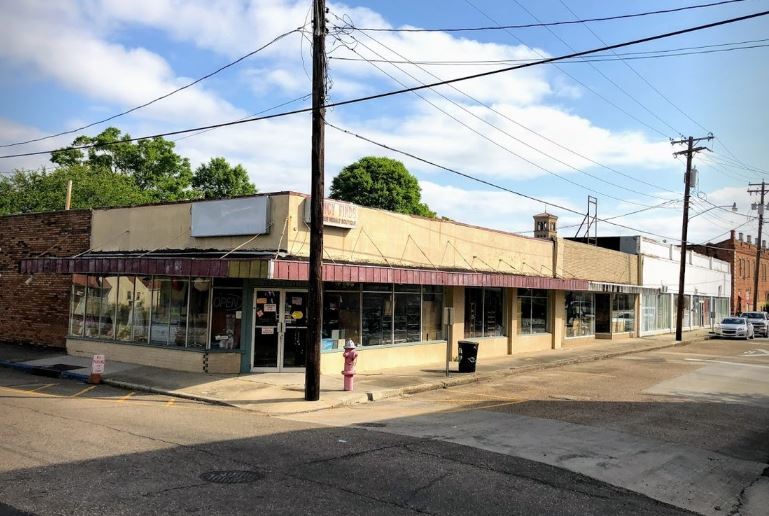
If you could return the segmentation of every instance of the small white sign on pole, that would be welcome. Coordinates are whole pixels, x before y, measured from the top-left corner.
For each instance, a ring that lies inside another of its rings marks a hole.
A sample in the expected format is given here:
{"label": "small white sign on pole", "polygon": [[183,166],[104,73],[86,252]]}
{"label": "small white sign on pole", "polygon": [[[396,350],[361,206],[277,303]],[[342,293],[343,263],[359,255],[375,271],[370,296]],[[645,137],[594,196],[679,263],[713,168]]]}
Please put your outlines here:
{"label": "small white sign on pole", "polygon": [[105,367],[105,355],[101,354],[96,354],[98,355],[93,355],[92,359],[91,370],[91,374],[103,374]]}

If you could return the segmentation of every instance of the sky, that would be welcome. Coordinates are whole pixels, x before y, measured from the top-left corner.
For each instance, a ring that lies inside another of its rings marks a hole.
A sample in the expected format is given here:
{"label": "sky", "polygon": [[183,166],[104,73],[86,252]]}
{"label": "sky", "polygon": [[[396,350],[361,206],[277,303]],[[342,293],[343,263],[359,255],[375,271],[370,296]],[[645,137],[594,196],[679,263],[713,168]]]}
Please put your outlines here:
{"label": "sky", "polygon": [[[670,138],[715,136],[693,160],[698,170],[691,208],[689,242],[719,241],[732,229],[756,236],[758,228],[747,183],[769,179],[766,85],[769,81],[769,46],[769,15],[616,50],[601,53],[598,61],[539,65],[409,93],[329,109],[325,118],[333,125],[485,182],[481,183],[326,127],[326,185],[345,166],[368,154],[401,159],[420,182],[423,200],[438,214],[462,222],[509,231],[532,232],[532,215],[546,210],[559,216],[560,235],[574,237],[587,209],[588,194],[598,199],[599,235],[640,234],[672,242],[680,239],[685,159],[672,154],[685,147],[671,145]],[[0,173],[50,166],[47,155],[7,158],[2,155],[59,149],[80,134],[96,135],[110,124],[135,137],[229,122],[262,112],[271,114],[310,106],[311,81],[311,0],[99,0],[63,1],[0,2],[0,145],[73,130],[152,100],[209,73],[302,26],[261,51],[195,85],[143,109],[75,133],[25,145],[0,148]],[[441,29],[528,24],[613,16],[702,4],[709,0],[642,1],[578,0],[363,0],[349,3],[328,2],[329,103],[493,70],[528,60],[567,54],[768,10],[769,0],[750,0],[697,9],[625,19],[543,27],[463,32],[364,31],[360,28]],[[310,191],[310,116],[304,113],[170,137],[195,168],[216,155],[244,165],[259,191]],[[707,53],[701,51],[734,48],[736,44],[760,47]],[[737,214],[726,208],[737,202]]]}

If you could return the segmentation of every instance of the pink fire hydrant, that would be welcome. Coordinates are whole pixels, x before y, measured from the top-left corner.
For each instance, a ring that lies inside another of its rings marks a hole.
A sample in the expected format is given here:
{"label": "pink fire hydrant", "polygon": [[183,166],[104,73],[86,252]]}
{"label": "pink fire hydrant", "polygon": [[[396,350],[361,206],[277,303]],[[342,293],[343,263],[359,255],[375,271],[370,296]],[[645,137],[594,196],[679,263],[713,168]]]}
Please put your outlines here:
{"label": "pink fire hydrant", "polygon": [[355,367],[358,355],[354,342],[350,339],[348,339],[344,347],[345,351],[343,352],[344,364],[344,369],[342,373],[344,376],[344,391],[353,391],[355,370]]}

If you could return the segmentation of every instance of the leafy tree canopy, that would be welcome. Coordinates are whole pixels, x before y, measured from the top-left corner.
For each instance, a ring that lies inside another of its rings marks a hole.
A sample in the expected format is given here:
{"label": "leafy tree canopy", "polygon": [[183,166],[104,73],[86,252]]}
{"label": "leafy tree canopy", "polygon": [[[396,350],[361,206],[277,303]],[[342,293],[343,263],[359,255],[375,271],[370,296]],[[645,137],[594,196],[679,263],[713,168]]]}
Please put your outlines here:
{"label": "leafy tree canopy", "polygon": [[206,199],[232,197],[257,193],[256,187],[250,181],[246,169],[241,165],[231,166],[224,157],[214,157],[206,164],[199,166],[196,170],[192,179],[192,187]]}
{"label": "leafy tree canopy", "polygon": [[331,198],[355,203],[364,206],[384,209],[401,213],[431,217],[436,215],[425,203],[421,202],[421,188],[417,180],[400,161],[384,157],[374,157],[370,156],[362,158],[353,164],[347,166],[332,180],[331,189]]}
{"label": "leafy tree canopy", "polygon": [[189,160],[174,152],[175,144],[161,137],[131,142],[128,134],[122,135],[120,130],[111,126],[95,137],[79,136],[73,142],[72,147],[87,145],[94,145],[87,149],[65,148],[54,152],[50,161],[61,166],[86,165],[93,170],[108,170],[131,177],[137,186],[149,194],[152,200],[157,202],[183,200],[198,196],[191,189],[192,173]]}
{"label": "leafy tree canopy", "polygon": [[37,171],[18,171],[8,176],[0,176],[0,215],[8,214],[64,210],[67,181],[72,180],[74,185],[71,204],[72,209],[133,205],[152,202],[152,195],[138,187],[131,177],[114,172],[106,168],[93,168],[80,164],[74,164],[49,171],[44,169]]}

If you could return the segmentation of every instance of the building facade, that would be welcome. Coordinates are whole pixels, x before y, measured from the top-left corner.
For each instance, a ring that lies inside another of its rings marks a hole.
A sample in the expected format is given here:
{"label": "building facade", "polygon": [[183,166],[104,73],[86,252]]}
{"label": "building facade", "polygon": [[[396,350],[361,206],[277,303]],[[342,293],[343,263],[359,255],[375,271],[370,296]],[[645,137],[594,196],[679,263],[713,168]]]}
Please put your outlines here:
{"label": "building facade", "polygon": [[[442,220],[405,215],[328,200],[324,204],[323,329],[321,369],[325,374],[341,371],[343,343],[349,338],[360,346],[359,370],[363,372],[401,366],[435,364],[445,359],[448,346],[455,357],[458,340],[478,340],[480,358],[577,345],[599,339],[639,336],[643,286],[639,255],[566,240],[557,236],[554,217],[546,238],[534,238]],[[309,240],[307,196],[288,191],[233,199],[93,210],[90,214],[90,239],[85,252],[26,257],[18,262],[19,271],[23,276],[58,275],[69,283],[69,324],[61,331],[69,353],[76,355],[106,354],[110,360],[205,372],[291,371],[304,366],[307,337],[306,319]]]}
{"label": "building facade", "polygon": [[758,242],[753,242],[751,235],[745,236],[732,230],[728,239],[715,243],[709,243],[705,245],[693,246],[696,251],[729,263],[732,277],[731,294],[731,310],[732,314],[753,310],[754,297],[757,297],[757,310],[769,310],[769,281],[767,277],[767,268],[769,264],[769,253],[766,249],[766,240],[762,242],[759,274],[758,292],[755,292],[756,258],[758,250],[757,246]]}

